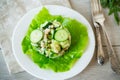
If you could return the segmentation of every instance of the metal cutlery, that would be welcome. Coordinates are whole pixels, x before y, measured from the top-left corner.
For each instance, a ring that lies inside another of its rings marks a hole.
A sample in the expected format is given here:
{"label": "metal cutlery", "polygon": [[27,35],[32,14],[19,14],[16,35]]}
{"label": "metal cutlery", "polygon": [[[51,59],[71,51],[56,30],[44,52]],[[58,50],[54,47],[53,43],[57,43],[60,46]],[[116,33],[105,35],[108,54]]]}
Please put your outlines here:
{"label": "metal cutlery", "polygon": [[100,2],[100,0],[96,0],[98,1],[100,11],[101,17],[100,19],[102,20],[98,22],[101,26],[104,32],[105,38],[106,38],[108,53],[109,51],[109,58],[111,65],[112,70],[117,73],[120,74],[120,62],[116,53],[115,53],[110,40],[107,32],[104,25],[105,18],[103,14],[102,8]]}
{"label": "metal cutlery", "polygon": [[102,46],[101,36],[100,31],[100,27],[98,23],[97,22],[97,18],[98,14],[97,16],[98,12],[99,14],[98,5],[95,4],[97,3],[96,0],[91,0],[92,13],[93,23],[95,27],[96,32],[97,42],[98,43],[97,46],[97,59],[99,64],[102,65],[104,64],[105,56]]}
{"label": "metal cutlery", "polygon": [[[100,0],[91,0],[92,11],[93,21],[93,22],[96,27],[95,23],[97,23],[99,26],[100,27],[102,28],[103,32],[104,35],[106,40],[108,53],[109,55],[109,62],[110,60],[112,70],[117,73],[120,74],[120,63],[116,53],[115,53],[110,40],[108,36],[108,32],[107,34],[104,24],[105,19],[102,9],[100,2]],[[102,55],[103,57],[101,58],[106,58],[103,56],[103,54],[99,53],[98,52],[98,56],[99,58],[99,55]],[[98,60],[98,61],[102,59],[97,58],[99,59]]]}

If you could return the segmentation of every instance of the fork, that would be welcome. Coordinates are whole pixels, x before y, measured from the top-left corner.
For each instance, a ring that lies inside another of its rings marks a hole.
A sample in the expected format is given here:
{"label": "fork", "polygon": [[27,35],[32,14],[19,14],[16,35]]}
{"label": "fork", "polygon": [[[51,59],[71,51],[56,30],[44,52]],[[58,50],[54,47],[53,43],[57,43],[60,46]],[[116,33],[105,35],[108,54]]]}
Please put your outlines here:
{"label": "fork", "polygon": [[98,5],[97,7],[96,2],[93,2],[97,0],[91,0],[91,5],[92,9],[91,7],[92,11],[92,17],[94,26],[96,31],[96,35],[97,39],[96,39],[98,44],[97,45],[97,58],[98,64],[103,65],[105,60],[105,56],[102,45],[101,36],[100,31],[100,27],[98,23],[96,21],[96,17],[98,13]]}
{"label": "fork", "polygon": [[98,25],[102,28],[103,32],[104,35],[106,40],[108,53],[109,55],[109,62],[110,60],[112,70],[117,73],[120,74],[120,63],[116,53],[115,53],[110,40],[108,36],[108,32],[107,34],[104,24],[105,19],[102,9],[100,2],[100,0],[91,0],[91,4],[93,5],[94,3],[94,6],[92,6],[94,20],[97,24],[98,22]]}

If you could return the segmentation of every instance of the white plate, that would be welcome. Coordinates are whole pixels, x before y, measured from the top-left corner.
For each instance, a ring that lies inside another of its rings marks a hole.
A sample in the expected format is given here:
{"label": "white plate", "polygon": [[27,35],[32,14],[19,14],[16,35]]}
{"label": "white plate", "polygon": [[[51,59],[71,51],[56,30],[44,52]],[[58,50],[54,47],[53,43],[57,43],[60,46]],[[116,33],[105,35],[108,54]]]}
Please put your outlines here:
{"label": "white plate", "polygon": [[25,35],[25,33],[26,33],[30,23],[33,18],[42,8],[43,7],[36,8],[27,13],[18,23],[14,31],[12,39],[12,46],[14,54],[15,58],[16,56],[17,61],[23,69],[27,71],[29,73],[41,79],[50,80],[61,80],[65,79],[70,78],[76,75],[85,69],[85,68],[89,63],[92,58],[94,52],[95,46],[95,41],[93,31],[89,23],[82,15],[75,11],[71,9],[65,7],[53,5],[46,5],[45,7],[47,8],[52,15],[61,15],[63,16],[70,17],[79,21],[83,23],[87,26],[89,37],[89,43],[88,47],[84,53],[83,55],[70,70],[66,72],[62,72],[56,73],[50,70],[45,70],[40,68],[35,64],[33,62],[27,55],[23,54],[22,50],[21,45],[22,40]]}

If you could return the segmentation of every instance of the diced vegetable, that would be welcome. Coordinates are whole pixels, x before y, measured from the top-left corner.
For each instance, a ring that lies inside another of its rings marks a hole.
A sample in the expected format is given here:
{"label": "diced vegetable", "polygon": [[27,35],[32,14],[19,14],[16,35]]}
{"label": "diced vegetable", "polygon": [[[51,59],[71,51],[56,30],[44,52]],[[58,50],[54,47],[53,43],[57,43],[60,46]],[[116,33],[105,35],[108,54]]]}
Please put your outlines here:
{"label": "diced vegetable", "polygon": [[49,25],[49,28],[52,29],[55,27],[53,25]]}
{"label": "diced vegetable", "polygon": [[51,34],[53,39],[54,38],[55,30],[53,29],[51,29]]}
{"label": "diced vegetable", "polygon": [[45,29],[49,27],[49,25],[52,25],[52,23],[47,21],[45,23],[40,25],[40,27],[44,28]]}
{"label": "diced vegetable", "polygon": [[51,47],[53,52],[58,53],[61,51],[61,48],[58,42],[54,40],[52,40],[52,42]]}
{"label": "diced vegetable", "polygon": [[53,20],[53,24],[55,27],[59,27],[61,25],[60,22],[59,22],[55,20],[54,22]]}
{"label": "diced vegetable", "polygon": [[47,58],[49,56],[51,52],[49,51],[51,50],[47,50],[45,51]]}
{"label": "diced vegetable", "polygon": [[45,27],[48,23],[48,21],[46,21],[46,22],[40,25],[40,27]]}
{"label": "diced vegetable", "polygon": [[45,34],[49,34],[51,30],[50,29],[46,29],[44,30]]}
{"label": "diced vegetable", "polygon": [[60,29],[62,30],[58,30],[55,34],[55,40],[59,41],[63,41],[67,40],[69,36],[68,32],[64,29]]}
{"label": "diced vegetable", "polygon": [[41,48],[40,52],[41,50],[41,54],[45,54],[45,50],[46,52],[45,48]]}
{"label": "diced vegetable", "polygon": [[36,43],[42,39],[43,35],[43,33],[39,30],[33,30],[31,34],[30,33],[30,38],[31,42]]}
{"label": "diced vegetable", "polygon": [[65,40],[67,41],[60,42],[61,47],[64,48],[69,48],[70,44],[70,41],[69,40]]}

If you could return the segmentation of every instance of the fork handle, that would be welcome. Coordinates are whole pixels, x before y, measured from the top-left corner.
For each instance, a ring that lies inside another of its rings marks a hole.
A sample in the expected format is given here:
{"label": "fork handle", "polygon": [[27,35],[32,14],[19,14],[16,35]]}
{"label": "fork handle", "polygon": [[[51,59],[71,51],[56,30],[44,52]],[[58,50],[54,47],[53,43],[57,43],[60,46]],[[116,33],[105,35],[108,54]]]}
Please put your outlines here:
{"label": "fork handle", "polygon": [[97,50],[97,58],[98,64],[103,65],[104,63],[105,57],[102,45],[101,37],[99,24],[98,26],[97,24],[98,27],[96,27],[96,34],[98,47]]}

